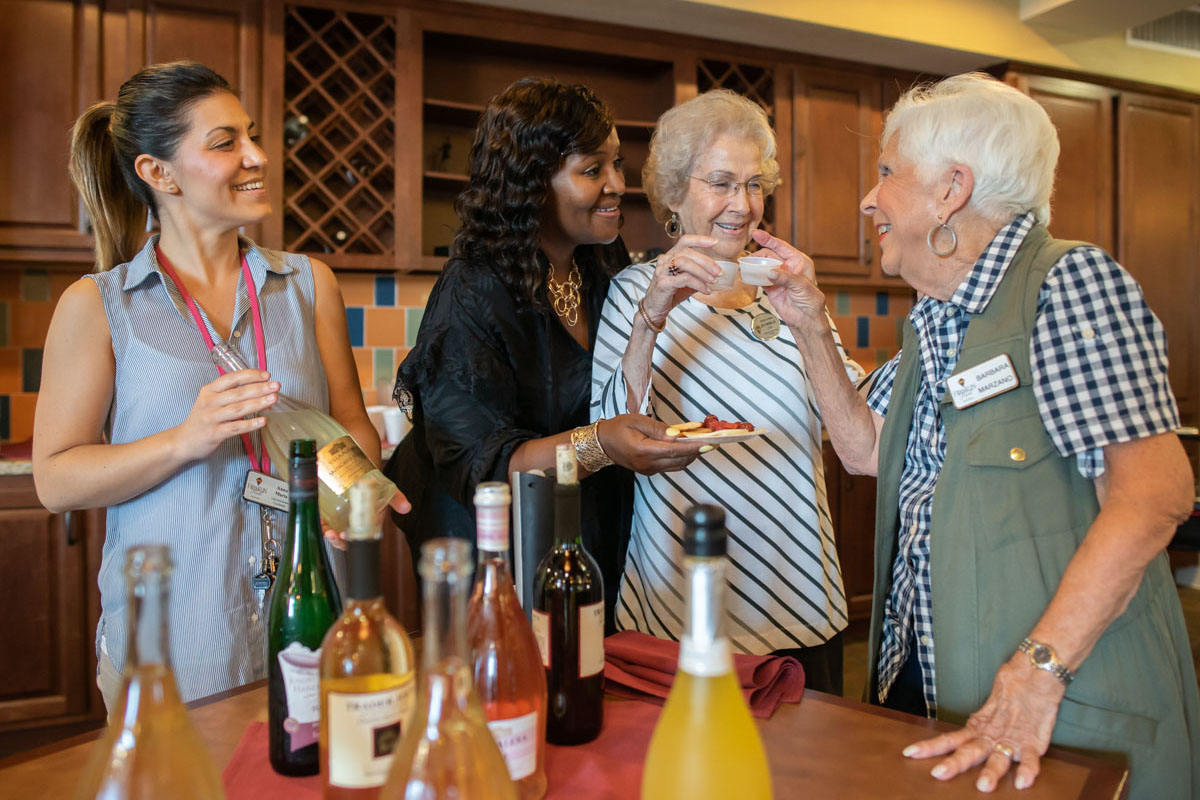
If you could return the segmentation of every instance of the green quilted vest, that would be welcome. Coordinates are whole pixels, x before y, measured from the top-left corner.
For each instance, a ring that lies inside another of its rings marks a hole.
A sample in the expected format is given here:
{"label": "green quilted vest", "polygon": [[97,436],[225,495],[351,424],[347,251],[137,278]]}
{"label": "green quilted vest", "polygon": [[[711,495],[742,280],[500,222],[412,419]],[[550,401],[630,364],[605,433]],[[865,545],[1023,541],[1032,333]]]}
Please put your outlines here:
{"label": "green quilted vest", "polygon": [[[1019,378],[1020,387],[959,411],[946,391],[940,411],[946,429],[946,458],[934,492],[930,548],[933,628],[938,718],[961,724],[987,700],[997,668],[1008,660],[1048,606],[1066,567],[1099,511],[1094,485],[1077,472],[1074,457],[1061,458],[1044,429],[1032,387],[1029,357],[1039,291],[1050,268],[1077,243],[1053,240],[1040,225],[1029,232],[985,311],[970,321],[956,368],[960,371],[1007,353]],[[1185,625],[1164,552],[1152,561],[1130,606],[1107,630],[1066,691],[1051,742],[1092,752],[1124,754],[1131,769],[1131,798],[1190,798],[1200,791],[1200,704]],[[874,595],[870,633],[868,695],[875,695],[884,609],[897,547],[899,488],[920,374],[917,334],[910,324],[905,326],[902,355],[879,447]]]}

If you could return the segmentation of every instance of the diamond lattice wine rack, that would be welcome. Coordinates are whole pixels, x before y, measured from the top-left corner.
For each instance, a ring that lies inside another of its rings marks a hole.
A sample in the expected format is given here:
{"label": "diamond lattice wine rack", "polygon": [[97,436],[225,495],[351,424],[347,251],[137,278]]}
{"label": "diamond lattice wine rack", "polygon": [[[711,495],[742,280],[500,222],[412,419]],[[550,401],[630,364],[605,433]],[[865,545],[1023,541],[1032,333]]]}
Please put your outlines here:
{"label": "diamond lattice wine rack", "polygon": [[386,16],[288,5],[285,20],[285,90],[284,241],[286,250],[321,255],[335,265],[390,268],[394,265],[395,233],[394,141],[395,137],[396,36],[394,20]]}

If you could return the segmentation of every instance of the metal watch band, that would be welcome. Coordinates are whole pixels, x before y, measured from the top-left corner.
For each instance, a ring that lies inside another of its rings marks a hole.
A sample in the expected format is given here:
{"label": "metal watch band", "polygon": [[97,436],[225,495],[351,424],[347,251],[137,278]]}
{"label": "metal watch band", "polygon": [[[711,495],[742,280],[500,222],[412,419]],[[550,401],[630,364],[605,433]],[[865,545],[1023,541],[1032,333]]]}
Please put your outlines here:
{"label": "metal watch band", "polygon": [[1060,660],[1051,645],[1033,641],[1027,637],[1020,642],[1019,650],[1027,654],[1032,665],[1036,668],[1050,672],[1064,685],[1068,685],[1075,677],[1068,667]]}

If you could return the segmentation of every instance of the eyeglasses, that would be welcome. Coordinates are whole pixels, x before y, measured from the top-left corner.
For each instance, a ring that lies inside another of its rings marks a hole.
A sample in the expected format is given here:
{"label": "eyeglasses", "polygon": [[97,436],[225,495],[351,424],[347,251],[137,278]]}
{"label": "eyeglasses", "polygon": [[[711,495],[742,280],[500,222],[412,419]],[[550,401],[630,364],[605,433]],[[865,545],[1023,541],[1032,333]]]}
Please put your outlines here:
{"label": "eyeglasses", "polygon": [[704,183],[712,194],[725,198],[735,197],[739,189],[744,189],[748,197],[761,197],[766,190],[765,181],[760,177],[752,178],[744,182],[735,182],[728,180],[712,180],[695,176],[688,177]]}

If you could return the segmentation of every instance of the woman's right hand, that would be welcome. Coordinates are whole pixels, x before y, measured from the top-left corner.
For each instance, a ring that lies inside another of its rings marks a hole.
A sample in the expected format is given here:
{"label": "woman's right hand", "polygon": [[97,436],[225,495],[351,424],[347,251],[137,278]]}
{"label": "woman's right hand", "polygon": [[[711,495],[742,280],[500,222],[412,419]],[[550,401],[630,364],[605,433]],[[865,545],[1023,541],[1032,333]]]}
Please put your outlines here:
{"label": "woman's right hand", "polygon": [[709,292],[712,280],[720,277],[721,271],[712,257],[700,249],[714,247],[718,242],[713,237],[700,235],[682,235],[669,252],[658,257],[652,278],[643,300],[643,308],[656,326],[661,326],[672,309],[692,294]]}
{"label": "woman's right hand", "polygon": [[176,428],[175,445],[181,457],[187,459],[205,458],[217,449],[226,439],[261,428],[266,423],[263,417],[246,417],[268,408],[276,402],[280,384],[269,380],[270,376],[266,371],[248,369],[225,374],[201,388],[191,411],[186,419]]}
{"label": "woman's right hand", "polygon": [[644,475],[682,470],[700,455],[705,443],[700,442],[678,441],[676,437],[666,435],[668,426],[662,422],[640,414],[625,414],[602,420],[597,427],[597,434],[603,451],[617,464]]}

